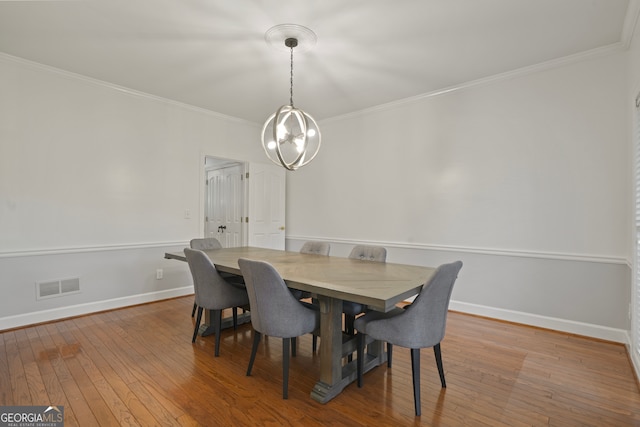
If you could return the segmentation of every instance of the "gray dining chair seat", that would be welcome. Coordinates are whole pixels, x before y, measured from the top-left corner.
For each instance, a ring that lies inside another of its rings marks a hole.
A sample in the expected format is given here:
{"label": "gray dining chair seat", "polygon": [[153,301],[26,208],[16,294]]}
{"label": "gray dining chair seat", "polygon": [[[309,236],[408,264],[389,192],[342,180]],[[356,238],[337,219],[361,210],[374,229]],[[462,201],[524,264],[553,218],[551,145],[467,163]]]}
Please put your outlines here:
{"label": "gray dining chair seat", "polygon": [[309,304],[304,304],[293,296],[280,275],[270,263],[242,258],[237,261],[244,277],[249,299],[252,326],[254,331],[254,337],[250,359],[246,375],[250,376],[262,334],[272,337],[279,337],[283,339],[283,399],[288,399],[288,378],[290,355],[295,356],[296,338],[308,333],[318,333],[320,312]]}
{"label": "gray dining chair seat", "polygon": [[413,303],[404,309],[395,308],[389,312],[383,313],[372,311],[356,319],[354,325],[357,332],[357,379],[358,387],[362,387],[365,357],[364,348],[367,340],[378,340],[387,342],[387,348],[388,366],[391,367],[392,355],[392,349],[394,345],[411,349],[412,370],[415,412],[418,417],[421,413],[420,396],[420,348],[433,347],[442,387],[446,387],[440,344],[445,334],[447,313],[453,286],[462,267],[462,261],[457,261],[452,263],[441,265],[423,287]]}
{"label": "gray dining chair seat", "polygon": [[237,323],[237,307],[246,307],[249,303],[249,298],[246,289],[230,283],[220,276],[213,263],[203,251],[185,247],[184,252],[193,278],[195,294],[195,300],[198,310],[192,341],[195,342],[202,317],[203,308],[211,311],[214,324],[215,342],[215,356],[219,357],[222,314],[222,310],[232,308],[233,314],[233,325],[235,330]]}

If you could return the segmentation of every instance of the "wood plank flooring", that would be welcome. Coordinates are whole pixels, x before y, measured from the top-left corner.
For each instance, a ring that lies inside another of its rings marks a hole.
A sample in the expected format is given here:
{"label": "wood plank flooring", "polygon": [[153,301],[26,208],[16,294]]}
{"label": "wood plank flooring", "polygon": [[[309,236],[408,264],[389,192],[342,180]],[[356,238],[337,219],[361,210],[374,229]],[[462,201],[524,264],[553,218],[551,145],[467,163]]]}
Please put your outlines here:
{"label": "wood plank flooring", "polygon": [[250,378],[245,376],[252,341],[250,324],[222,332],[220,358],[214,358],[214,336],[200,337],[192,345],[193,320],[190,316],[193,297],[184,297],[9,331],[0,332],[0,405],[64,405],[66,426],[110,426],[129,425],[152,426],[389,426],[412,425],[445,426],[640,426],[640,392],[623,345],[450,312],[442,352],[448,388],[441,390],[432,350],[422,350],[422,417],[414,417],[409,350],[394,346],[393,368],[381,366],[365,375],[363,389],[351,384],[336,398],[323,406],[308,396],[319,375],[319,354],[312,354],[310,335],[298,340],[298,356],[291,361],[289,400],[282,400],[281,339],[264,338]]}

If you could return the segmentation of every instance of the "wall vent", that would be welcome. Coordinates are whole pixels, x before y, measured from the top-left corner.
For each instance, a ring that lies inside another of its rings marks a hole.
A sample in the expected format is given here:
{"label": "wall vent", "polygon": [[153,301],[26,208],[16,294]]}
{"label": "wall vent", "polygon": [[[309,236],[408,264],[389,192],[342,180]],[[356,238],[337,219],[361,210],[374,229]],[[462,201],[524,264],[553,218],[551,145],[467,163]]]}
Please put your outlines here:
{"label": "wall vent", "polygon": [[80,293],[80,285],[79,278],[67,278],[69,279],[53,280],[36,283],[36,296],[37,300],[44,299],[66,295]]}

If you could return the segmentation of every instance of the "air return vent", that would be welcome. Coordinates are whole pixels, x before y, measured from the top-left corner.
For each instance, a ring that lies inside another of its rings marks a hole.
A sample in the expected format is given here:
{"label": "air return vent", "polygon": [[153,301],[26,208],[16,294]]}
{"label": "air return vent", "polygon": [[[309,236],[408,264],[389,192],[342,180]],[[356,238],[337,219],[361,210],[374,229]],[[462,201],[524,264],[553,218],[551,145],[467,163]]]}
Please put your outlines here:
{"label": "air return vent", "polygon": [[36,296],[38,300],[72,294],[79,293],[80,291],[80,287],[79,278],[69,278],[67,279],[55,280],[40,282],[36,282]]}

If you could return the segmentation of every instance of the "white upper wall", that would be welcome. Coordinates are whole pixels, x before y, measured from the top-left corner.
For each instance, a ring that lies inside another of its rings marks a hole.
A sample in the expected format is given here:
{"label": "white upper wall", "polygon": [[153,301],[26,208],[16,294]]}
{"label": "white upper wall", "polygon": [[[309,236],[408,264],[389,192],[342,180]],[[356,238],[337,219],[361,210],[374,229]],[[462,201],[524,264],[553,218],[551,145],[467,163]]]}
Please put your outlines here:
{"label": "white upper wall", "polygon": [[321,123],[323,145],[318,156],[311,164],[288,176],[288,235],[422,244],[468,248],[620,258],[628,258],[629,194],[627,65],[624,52],[618,51],[607,55],[472,86],[437,96],[427,97]]}
{"label": "white upper wall", "polygon": [[[185,241],[200,234],[202,216],[200,212],[201,187],[200,176],[204,154],[235,159],[264,161],[259,144],[259,129],[255,125],[185,106],[121,90],[97,82],[0,55],[0,199],[0,253],[76,247]],[[185,219],[185,210],[190,210],[191,219]]]}

